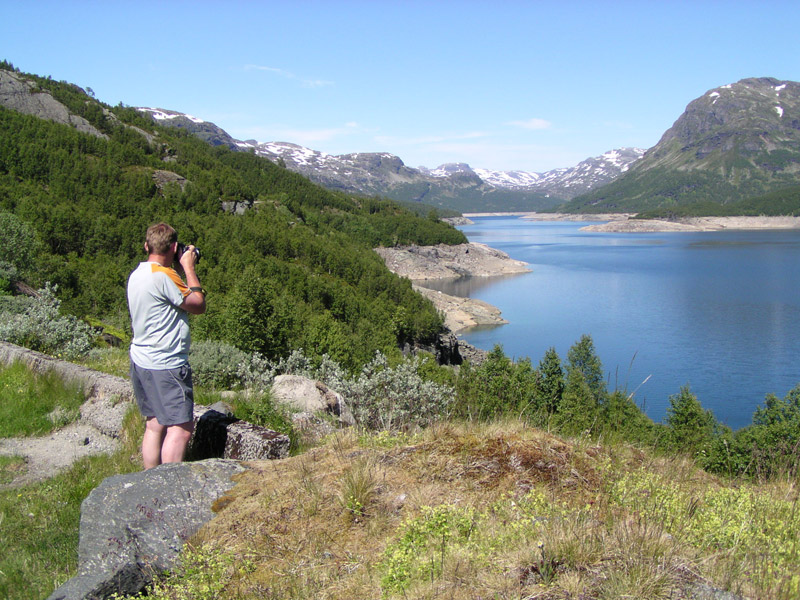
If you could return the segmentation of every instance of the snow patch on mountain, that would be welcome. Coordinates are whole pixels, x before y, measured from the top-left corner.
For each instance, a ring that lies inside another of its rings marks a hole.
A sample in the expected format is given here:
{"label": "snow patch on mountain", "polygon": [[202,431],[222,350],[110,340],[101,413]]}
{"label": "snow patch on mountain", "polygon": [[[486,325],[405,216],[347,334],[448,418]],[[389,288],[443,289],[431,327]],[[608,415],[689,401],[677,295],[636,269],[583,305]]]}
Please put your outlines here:
{"label": "snow patch on mountain", "polygon": [[288,142],[259,142],[255,140],[237,141],[213,124],[183,113],[157,108],[137,108],[142,112],[149,114],[154,120],[186,128],[215,145],[225,144],[234,149],[253,152],[327,187],[372,195],[384,195],[397,186],[416,185],[423,195],[429,190],[443,185],[448,189],[481,189],[483,194],[493,189],[535,194],[560,199],[568,200],[595,187],[608,183],[626,171],[632,163],[642,157],[644,150],[633,148],[615,149],[597,157],[590,158],[571,168],[560,168],[545,172],[501,171],[472,167],[465,163],[447,163],[431,169],[425,167],[413,168],[406,166],[398,156],[386,152],[333,155]]}
{"label": "snow patch on mountain", "polygon": [[141,112],[148,112],[155,120],[160,121],[170,120],[183,117],[195,123],[205,123],[205,121],[196,117],[183,113],[156,108],[142,107],[136,109]]}

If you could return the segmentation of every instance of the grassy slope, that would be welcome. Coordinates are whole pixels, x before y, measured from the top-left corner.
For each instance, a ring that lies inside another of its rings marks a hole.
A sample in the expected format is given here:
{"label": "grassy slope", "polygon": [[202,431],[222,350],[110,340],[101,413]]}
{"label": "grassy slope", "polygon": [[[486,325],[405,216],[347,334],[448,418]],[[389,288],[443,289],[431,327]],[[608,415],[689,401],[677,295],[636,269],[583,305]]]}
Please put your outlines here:
{"label": "grassy slope", "polygon": [[440,425],[415,438],[392,438],[384,434],[358,439],[352,431],[338,434],[321,447],[285,461],[254,464],[217,508],[219,513],[197,539],[225,552],[239,568],[228,572],[225,598],[625,598],[689,597],[703,581],[758,598],[795,598],[799,590],[797,537],[800,532],[796,483],[778,482],[758,488],[716,480],[681,458],[664,459],[624,445],[605,446],[582,440],[565,440],[512,421],[490,425]]}
{"label": "grassy slope", "polygon": [[[381,433],[358,436],[354,430],[337,432],[321,445],[287,460],[252,463],[233,490],[214,506],[219,515],[198,534],[193,568],[160,585],[151,598],[176,598],[176,585],[189,592],[187,597],[242,598],[622,598],[690,598],[704,581],[754,598],[795,599],[800,591],[800,517],[796,480],[777,479],[758,486],[711,477],[681,457],[664,458],[625,444],[561,438],[512,420],[489,424],[441,424],[414,436]],[[11,599],[44,596],[75,572],[80,501],[106,476],[139,469],[137,451],[142,424],[133,417],[125,430],[126,447],[115,456],[86,459],[67,472],[36,486],[0,491],[0,535],[8,550],[0,561],[0,594]],[[202,596],[203,585],[220,590]]]}

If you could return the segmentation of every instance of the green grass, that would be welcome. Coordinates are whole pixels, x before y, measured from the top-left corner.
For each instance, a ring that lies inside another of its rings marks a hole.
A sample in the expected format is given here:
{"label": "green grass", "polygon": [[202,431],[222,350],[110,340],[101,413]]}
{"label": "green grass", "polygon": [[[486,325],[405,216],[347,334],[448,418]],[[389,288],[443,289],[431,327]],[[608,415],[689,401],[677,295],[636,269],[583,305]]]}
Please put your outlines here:
{"label": "green grass", "polygon": [[80,364],[88,368],[105,373],[121,377],[128,378],[129,376],[130,359],[128,346],[118,348],[99,348],[93,349],[87,357],[80,361]]}
{"label": "green grass", "polygon": [[[141,466],[137,451],[142,425],[133,410],[126,422],[122,437],[124,447],[113,455],[103,455],[84,458],[62,473],[43,482],[0,491],[0,536],[3,546],[0,556],[0,598],[11,600],[27,600],[46,597],[76,573],[81,501],[108,476],[140,470]],[[4,470],[0,461],[0,474]]]}
{"label": "green grass", "polygon": [[0,369],[0,437],[41,435],[59,428],[79,418],[79,408],[86,398],[80,385],[66,384],[54,373],[34,374],[25,365],[17,363]]}
{"label": "green grass", "polygon": [[16,477],[26,470],[26,466],[24,458],[19,456],[0,456],[0,485],[8,484]]}
{"label": "green grass", "polygon": [[[81,501],[107,476],[141,469],[138,453],[142,424],[134,409],[127,418],[121,437],[124,447],[115,454],[84,458],[62,473],[43,482],[0,490],[0,538],[2,545],[0,556],[0,598],[23,600],[45,597],[76,572]],[[45,434],[79,417],[79,408],[86,398],[80,385],[66,383],[54,373],[35,374],[21,363],[0,367],[0,437]],[[16,456],[0,456],[0,485],[8,484],[27,467],[23,458]]]}

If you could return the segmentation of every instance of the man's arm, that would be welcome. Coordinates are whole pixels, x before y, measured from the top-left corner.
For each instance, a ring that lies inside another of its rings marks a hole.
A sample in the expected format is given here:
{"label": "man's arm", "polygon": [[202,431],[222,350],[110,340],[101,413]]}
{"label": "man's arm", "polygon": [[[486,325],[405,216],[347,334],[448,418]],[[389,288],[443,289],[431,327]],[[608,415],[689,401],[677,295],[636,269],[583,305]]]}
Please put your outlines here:
{"label": "man's arm", "polygon": [[[197,255],[194,251],[194,246],[190,245],[180,258],[180,262],[186,277],[186,283],[189,288],[202,287],[195,271],[195,267]],[[191,314],[203,314],[206,310],[205,294],[200,291],[191,291],[179,307]]]}

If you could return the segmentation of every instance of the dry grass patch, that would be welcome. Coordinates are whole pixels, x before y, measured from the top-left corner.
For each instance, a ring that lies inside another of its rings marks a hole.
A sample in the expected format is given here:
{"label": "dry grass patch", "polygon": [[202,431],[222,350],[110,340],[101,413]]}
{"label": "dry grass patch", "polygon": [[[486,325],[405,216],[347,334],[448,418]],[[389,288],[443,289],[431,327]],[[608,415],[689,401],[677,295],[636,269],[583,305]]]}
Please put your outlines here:
{"label": "dry grass patch", "polygon": [[[700,546],[680,531],[696,496],[723,487],[685,461],[654,458],[628,446],[599,447],[582,440],[572,443],[513,421],[494,425],[441,425],[414,436],[337,434],[324,445],[287,460],[253,463],[226,497],[217,502],[218,516],[201,532],[200,541],[212,542],[236,558],[239,567],[222,598],[501,598],[689,598],[692,585],[707,576],[723,584],[725,568],[738,573],[726,582],[735,589],[755,591],[755,597],[790,598],[785,592],[763,594],[767,582],[743,584],[745,568],[735,552]],[[794,488],[787,483],[779,490],[786,499],[793,498]],[[683,490],[679,496],[669,496],[668,491]],[[791,591],[790,579],[781,584]]]}

